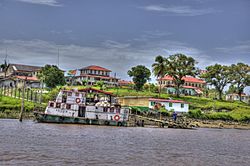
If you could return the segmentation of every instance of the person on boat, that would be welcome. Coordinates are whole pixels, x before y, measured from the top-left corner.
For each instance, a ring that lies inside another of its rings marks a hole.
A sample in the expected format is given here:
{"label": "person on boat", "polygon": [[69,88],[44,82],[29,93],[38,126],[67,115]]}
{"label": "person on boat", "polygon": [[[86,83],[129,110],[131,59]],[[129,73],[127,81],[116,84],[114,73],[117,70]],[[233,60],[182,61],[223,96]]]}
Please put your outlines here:
{"label": "person on boat", "polygon": [[173,120],[176,121],[177,119],[177,113],[175,112],[173,112]]}

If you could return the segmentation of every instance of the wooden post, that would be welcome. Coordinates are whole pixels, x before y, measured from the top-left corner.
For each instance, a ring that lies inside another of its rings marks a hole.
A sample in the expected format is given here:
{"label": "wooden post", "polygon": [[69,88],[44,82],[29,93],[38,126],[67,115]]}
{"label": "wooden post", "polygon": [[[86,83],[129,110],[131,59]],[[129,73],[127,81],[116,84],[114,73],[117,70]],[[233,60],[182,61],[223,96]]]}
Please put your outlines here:
{"label": "wooden post", "polygon": [[42,97],[43,83],[43,79],[41,79],[41,86],[40,95],[39,102],[41,105],[42,101]]}
{"label": "wooden post", "polygon": [[14,87],[11,87],[10,90],[10,95],[12,98],[13,88]]}
{"label": "wooden post", "polygon": [[17,96],[16,88],[17,90],[17,88],[15,86],[15,93],[14,91],[15,95],[15,99]]}
{"label": "wooden post", "polygon": [[37,91],[35,91],[35,94],[34,101],[37,102]]}
{"label": "wooden post", "polygon": [[24,109],[24,104],[25,92],[26,82],[27,76],[26,79],[24,81],[22,89],[22,97],[21,110],[19,117],[19,121],[22,122],[22,120]]}
{"label": "wooden post", "polygon": [[33,101],[33,90],[31,90],[30,96],[30,100]]}
{"label": "wooden post", "polygon": [[18,97],[20,100],[20,96],[21,90],[22,89],[18,88]]}
{"label": "wooden post", "polygon": [[3,90],[3,94],[5,97],[6,91],[6,87],[4,85]]}
{"label": "wooden post", "polygon": [[27,97],[26,95],[27,99],[28,102],[29,98],[29,90],[28,88],[26,92],[28,93],[26,93]]}

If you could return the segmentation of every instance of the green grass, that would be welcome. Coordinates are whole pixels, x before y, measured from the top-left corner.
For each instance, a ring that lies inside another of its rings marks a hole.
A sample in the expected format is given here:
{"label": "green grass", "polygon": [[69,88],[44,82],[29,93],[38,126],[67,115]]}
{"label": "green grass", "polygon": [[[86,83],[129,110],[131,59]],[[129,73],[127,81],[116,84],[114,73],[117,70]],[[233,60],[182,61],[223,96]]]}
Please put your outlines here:
{"label": "green grass", "polygon": [[[198,111],[201,113],[199,114],[194,114],[196,115],[190,117],[201,119],[222,120],[246,121],[250,121],[250,105],[247,104],[242,102],[236,101],[232,102],[230,101],[226,101],[214,100],[211,98],[200,97],[192,96],[183,96],[178,98],[175,96],[167,94],[161,94],[161,98],[168,98],[170,97],[177,100],[183,100],[189,103],[190,110],[192,116],[192,111],[193,112]],[[110,92],[118,96],[145,96],[158,97],[158,93],[151,92],[147,91],[142,91],[138,92],[134,90],[130,89],[119,89],[114,88],[110,89],[106,90]]]}
{"label": "green grass", "polygon": [[[250,105],[242,102],[237,101],[233,102],[226,101],[214,100],[211,98],[200,97],[190,96],[183,96],[179,98],[172,95],[166,94],[161,94],[161,98],[167,98],[171,97],[171,98],[179,100],[183,100],[189,103],[190,111],[188,115],[189,117],[201,119],[222,120],[248,121],[250,121]],[[140,91],[138,92],[132,89],[118,88],[106,88],[105,91],[111,92],[115,95],[120,97],[127,96],[143,96],[158,97],[158,93],[151,92],[147,91]],[[8,115],[11,112],[19,111],[21,106],[21,99],[16,99],[9,97],[3,97],[0,100],[0,117],[4,110]],[[54,100],[58,93],[60,89],[54,89],[43,95],[43,103],[47,103],[50,100]],[[25,111],[32,111],[35,105],[33,103],[25,101]],[[80,89],[87,87],[81,86],[74,86],[72,87],[64,87],[67,89],[77,88]],[[92,88],[101,89],[96,86]]]}
{"label": "green grass", "polygon": [[[18,118],[21,108],[21,100],[19,99],[5,96],[1,96],[3,97],[0,97],[0,118]],[[35,104],[31,102],[25,101],[25,110],[24,114],[27,116],[33,115],[32,114],[32,112],[36,104]]]}

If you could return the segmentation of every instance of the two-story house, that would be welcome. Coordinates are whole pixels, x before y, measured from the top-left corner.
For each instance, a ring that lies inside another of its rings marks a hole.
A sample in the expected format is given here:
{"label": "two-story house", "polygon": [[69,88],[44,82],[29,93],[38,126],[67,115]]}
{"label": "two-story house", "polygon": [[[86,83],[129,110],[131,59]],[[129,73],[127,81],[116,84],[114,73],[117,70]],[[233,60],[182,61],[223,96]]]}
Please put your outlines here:
{"label": "two-story house", "polygon": [[90,65],[92,66],[89,66],[79,69],[80,71],[80,75],[76,77],[77,82],[81,82],[86,81],[88,85],[93,85],[97,82],[99,81],[103,81],[105,84],[110,85],[118,85],[118,81],[119,79],[115,77],[110,76],[112,71],[103,67],[98,66],[94,65]]}
{"label": "two-story house", "polygon": [[[181,87],[180,92],[181,94],[188,95],[201,95],[203,92],[203,88],[205,88],[206,84],[206,82],[204,80],[197,78],[189,76],[187,76],[182,78],[185,82],[183,86]],[[166,76],[158,80],[158,84],[161,85],[166,92],[170,94],[176,94],[176,90],[175,86],[176,86],[172,77],[167,75]]]}
{"label": "two-story house", "polygon": [[23,83],[23,82],[25,79],[28,87],[36,88],[40,87],[40,82],[38,78],[37,79],[37,75],[41,70],[42,68],[38,66],[25,65],[21,64],[9,64],[5,70],[4,79],[3,77],[0,81],[0,86],[17,87],[18,87],[18,85]]}

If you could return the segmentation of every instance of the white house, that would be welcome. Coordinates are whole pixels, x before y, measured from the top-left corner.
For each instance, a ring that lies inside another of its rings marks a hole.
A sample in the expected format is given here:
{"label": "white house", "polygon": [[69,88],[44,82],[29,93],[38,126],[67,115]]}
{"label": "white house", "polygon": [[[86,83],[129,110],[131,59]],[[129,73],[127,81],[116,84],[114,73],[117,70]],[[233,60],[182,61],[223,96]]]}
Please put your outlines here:
{"label": "white house", "polygon": [[150,98],[149,101],[149,108],[151,109],[155,109],[155,107],[157,104],[161,104],[161,106],[164,106],[168,111],[172,110],[176,112],[188,112],[189,110],[189,104],[187,102],[180,100],[174,100],[162,99],[154,98]]}
{"label": "white house", "polygon": [[[226,96],[226,100],[229,101],[239,101],[240,100],[240,96],[238,94],[234,93],[232,94],[227,94]],[[241,95],[241,100],[246,103],[249,103],[250,101],[250,97],[244,93]]]}

